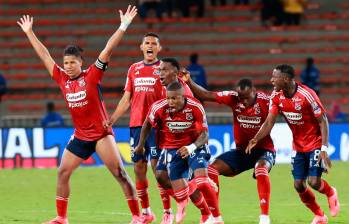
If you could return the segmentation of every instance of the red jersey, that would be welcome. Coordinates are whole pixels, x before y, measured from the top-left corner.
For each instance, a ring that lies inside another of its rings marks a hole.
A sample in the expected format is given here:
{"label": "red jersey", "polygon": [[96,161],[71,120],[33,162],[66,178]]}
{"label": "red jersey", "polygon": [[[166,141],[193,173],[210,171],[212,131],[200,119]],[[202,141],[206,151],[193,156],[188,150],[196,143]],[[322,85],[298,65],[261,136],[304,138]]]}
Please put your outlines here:
{"label": "red jersey", "polygon": [[155,83],[159,76],[158,66],[160,65],[160,61],[152,64],[147,64],[143,61],[132,64],[128,71],[127,79],[124,90],[130,92],[131,94],[130,122],[129,127],[135,127],[142,126],[151,105],[156,101],[160,99],[160,93],[155,92]]}
{"label": "red jersey", "polygon": [[295,151],[302,152],[307,152],[321,147],[322,143],[322,139],[320,126],[317,118],[323,115],[325,112],[324,108],[315,92],[306,86],[298,83],[296,83],[296,92],[291,98],[287,98],[283,93],[283,91],[276,92],[274,91],[272,95],[269,112],[275,115],[280,113],[284,116],[293,134],[293,147]]}
{"label": "red jersey", "polygon": [[177,112],[171,112],[166,99],[160,100],[156,102],[152,105],[148,114],[147,118],[153,127],[157,129],[158,143],[157,145],[162,149],[171,149],[178,148],[194,143],[199,136],[202,131],[207,131],[208,129],[205,112],[202,105],[196,100],[188,97],[189,98],[185,98],[185,104],[183,109]]}
{"label": "red jersey", "polygon": [[99,59],[86,70],[83,70],[81,74],[77,78],[71,79],[62,68],[55,64],[53,70],[53,78],[58,84],[64,96],[65,101],[71,115],[75,128],[74,136],[79,139],[87,141],[95,141],[109,134],[113,134],[111,127],[107,129],[104,128],[103,123],[104,121],[108,120],[108,116],[103,99],[102,100],[100,82],[107,64],[101,62]]}
{"label": "red jersey", "polygon": [[[261,92],[257,92],[256,97],[255,103],[249,107],[245,107],[241,102],[240,104],[238,97],[238,93],[234,91],[223,91],[216,93],[216,102],[231,107],[233,114],[233,119],[234,137],[236,144],[236,148],[239,149],[244,150],[247,146],[249,142],[255,135],[259,130],[261,126],[264,122],[268,114],[269,102],[270,99],[269,96]],[[255,148],[258,149],[265,149],[275,151],[272,139],[269,134],[267,136],[260,140],[257,144]]]}

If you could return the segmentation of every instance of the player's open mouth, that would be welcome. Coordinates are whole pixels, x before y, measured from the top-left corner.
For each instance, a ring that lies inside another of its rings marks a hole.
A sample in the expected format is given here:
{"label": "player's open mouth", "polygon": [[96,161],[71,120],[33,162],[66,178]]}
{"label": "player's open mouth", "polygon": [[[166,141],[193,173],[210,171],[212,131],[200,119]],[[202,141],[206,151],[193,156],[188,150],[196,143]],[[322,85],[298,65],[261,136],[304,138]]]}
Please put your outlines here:
{"label": "player's open mouth", "polygon": [[150,49],[146,51],[146,54],[149,56],[153,56],[153,50],[150,50]]}

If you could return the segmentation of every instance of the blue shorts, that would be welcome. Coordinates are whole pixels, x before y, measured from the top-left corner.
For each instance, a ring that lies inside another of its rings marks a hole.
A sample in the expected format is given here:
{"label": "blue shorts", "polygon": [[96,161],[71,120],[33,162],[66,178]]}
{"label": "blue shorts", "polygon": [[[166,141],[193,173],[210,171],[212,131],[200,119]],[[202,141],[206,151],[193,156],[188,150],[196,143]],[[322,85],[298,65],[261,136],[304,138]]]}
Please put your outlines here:
{"label": "blue shorts", "polygon": [[226,152],[220,155],[215,159],[217,160],[221,160],[225,163],[237,174],[238,174],[247,170],[254,168],[256,163],[260,160],[265,160],[269,163],[271,167],[275,164],[275,156],[276,156],[275,152],[270,151],[265,149],[253,149],[251,153],[252,154],[246,154],[244,150],[233,149],[231,150]]}
{"label": "blue shorts", "polygon": [[97,141],[87,141],[81,140],[75,137],[71,138],[66,147],[67,151],[68,150],[75,155],[82,159],[86,160],[95,152],[96,148]]}
{"label": "blue shorts", "polygon": [[138,145],[140,136],[141,130],[142,127],[131,127],[130,130],[130,138],[131,154],[131,158],[133,162],[137,162],[141,160],[146,160],[147,162],[150,157],[151,161],[153,159],[159,159],[161,151],[157,149],[155,137],[155,130],[153,129],[152,128],[151,132],[146,140],[144,148],[145,148],[145,151],[143,155],[135,154],[134,151],[135,147]]}
{"label": "blue shorts", "polygon": [[197,169],[204,168],[208,168],[208,162],[211,156],[209,150],[208,146],[202,146],[196,150],[186,158],[182,159],[180,155],[176,154],[178,149],[163,149],[158,162],[156,170],[163,170],[168,172],[169,177],[171,181],[184,178],[188,178],[188,173],[190,169],[193,173]]}
{"label": "blue shorts", "polygon": [[292,167],[292,174],[294,179],[297,180],[303,180],[307,179],[308,176],[312,176],[321,177],[322,173],[324,169],[321,166],[321,162],[319,163],[317,162],[319,155],[321,151],[320,149],[315,149],[315,150],[308,152],[295,152],[294,150],[294,154],[291,159]]}

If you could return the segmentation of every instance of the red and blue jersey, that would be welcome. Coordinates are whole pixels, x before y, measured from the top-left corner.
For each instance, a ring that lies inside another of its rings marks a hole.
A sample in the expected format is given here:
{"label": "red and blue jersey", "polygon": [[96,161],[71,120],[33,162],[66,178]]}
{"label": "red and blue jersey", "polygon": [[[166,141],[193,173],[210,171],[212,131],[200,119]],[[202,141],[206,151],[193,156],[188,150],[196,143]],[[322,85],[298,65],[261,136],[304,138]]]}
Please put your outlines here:
{"label": "red and blue jersey", "polygon": [[[216,93],[216,102],[231,107],[233,114],[234,125],[233,126],[234,132],[233,130],[236,148],[244,150],[247,146],[249,142],[255,135],[259,130],[266,119],[267,115],[268,115],[269,101],[270,100],[269,96],[262,92],[256,92],[256,99],[253,105],[246,107],[241,103],[239,102],[238,93],[235,91],[223,91]],[[269,134],[267,136],[258,142],[255,148],[258,149],[265,149],[275,151],[272,139]]]}
{"label": "red and blue jersey", "polygon": [[103,122],[109,119],[104,102],[102,97],[100,84],[106,65],[98,59],[98,60],[87,69],[82,71],[80,75],[74,79],[70,79],[64,69],[55,64],[53,70],[53,78],[58,84],[64,97],[67,106],[70,112],[75,129],[74,136],[79,139],[87,141],[95,141],[109,134],[113,134],[111,127],[106,129],[104,127]]}
{"label": "red and blue jersey", "polygon": [[284,95],[283,91],[273,92],[271,98],[269,112],[275,115],[279,114],[283,115],[291,130],[293,135],[293,149],[299,152],[307,152],[321,148],[322,140],[320,125],[317,119],[322,116],[325,112],[324,108],[318,97],[314,91],[308,87],[302,84],[296,83],[296,91],[290,99]]}
{"label": "red and blue jersey", "polygon": [[164,149],[170,149],[179,148],[190,144],[196,141],[202,131],[207,131],[208,129],[205,111],[199,101],[193,98],[186,97],[184,107],[180,111],[176,112],[171,111],[168,104],[166,99],[160,100],[154,103],[151,107],[147,117],[148,120],[151,124],[157,131],[157,139],[159,148]]}

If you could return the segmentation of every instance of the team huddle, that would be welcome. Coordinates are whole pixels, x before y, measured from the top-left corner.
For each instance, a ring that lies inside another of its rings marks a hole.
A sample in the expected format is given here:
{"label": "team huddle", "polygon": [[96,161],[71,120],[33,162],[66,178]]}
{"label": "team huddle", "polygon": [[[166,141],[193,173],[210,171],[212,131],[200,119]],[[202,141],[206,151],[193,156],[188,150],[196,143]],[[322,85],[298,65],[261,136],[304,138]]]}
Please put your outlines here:
{"label": "team huddle", "polygon": [[[132,215],[131,224],[143,224],[155,222],[155,216],[150,206],[148,191],[148,180],[146,175],[149,161],[157,182],[164,210],[160,224],[185,223],[186,207],[191,201],[199,209],[201,216],[197,222],[204,224],[220,224],[224,223],[219,206],[219,175],[233,177],[247,170],[254,169],[253,177],[256,181],[260,207],[259,224],[270,224],[269,210],[270,188],[269,173],[275,163],[275,149],[270,133],[276,121],[278,114],[282,114],[291,129],[293,137],[292,174],[294,178],[294,187],[302,202],[315,214],[311,224],[328,224],[328,218],[317,202],[309,186],[327,197],[331,215],[336,217],[340,208],[336,190],[321,178],[322,172],[327,172],[332,165],[327,153],[328,143],[328,123],[325,111],[318,97],[313,90],[295,81],[295,73],[292,66],[284,64],[276,66],[272,72],[271,82],[275,88],[271,96],[257,90],[250,79],[240,79],[232,91],[211,92],[196,84],[190,77],[190,73],[181,67],[175,58],[158,59],[158,54],[161,50],[160,39],[156,33],[148,33],[143,36],[140,49],[143,54],[143,60],[132,65],[129,69],[123,95],[111,117],[108,116],[101,93],[100,83],[109,61],[113,50],[119,43],[129,25],[137,14],[137,8],[129,6],[125,13],[119,10],[121,25],[110,38],[94,64],[86,70],[82,70],[82,51],[78,46],[70,45],[63,51],[63,68],[57,65],[46,48],[38,39],[32,30],[33,18],[27,15],[22,17],[17,23],[25,33],[36,52],[61,90],[73,120],[75,131],[64,151],[58,173],[56,197],[57,217],[46,223],[53,224],[68,224],[67,212],[70,190],[69,182],[71,175],[78,166],[96,152],[122,188]],[[210,151],[208,145],[208,126],[203,101],[211,101],[231,107],[233,119],[233,130],[236,148],[221,154],[210,163]],[[135,187],[125,170],[116,144],[112,127],[130,107],[130,134],[131,156],[134,163]],[[171,197],[175,200],[177,206],[176,215],[172,212]]]}

